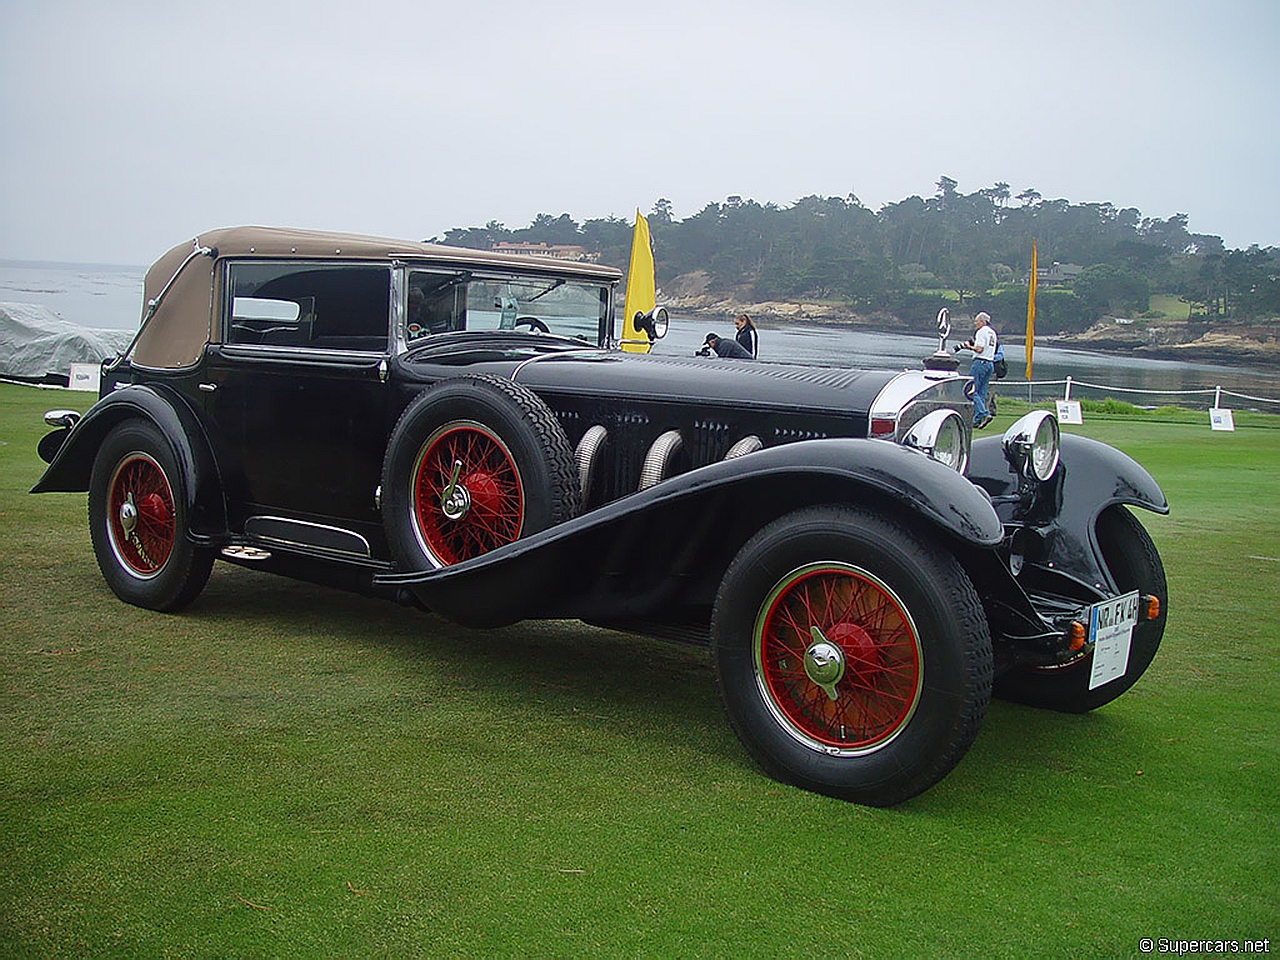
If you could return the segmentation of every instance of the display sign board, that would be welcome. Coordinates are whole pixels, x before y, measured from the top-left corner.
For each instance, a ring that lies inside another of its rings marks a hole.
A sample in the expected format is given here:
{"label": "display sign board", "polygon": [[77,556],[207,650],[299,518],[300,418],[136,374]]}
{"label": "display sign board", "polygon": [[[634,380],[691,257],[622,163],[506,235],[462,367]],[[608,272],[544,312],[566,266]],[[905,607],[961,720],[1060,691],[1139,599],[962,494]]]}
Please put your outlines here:
{"label": "display sign board", "polygon": [[1081,406],[1078,401],[1070,400],[1056,400],[1057,418],[1060,423],[1075,424],[1083,424]]}
{"label": "display sign board", "polygon": [[1234,431],[1234,427],[1232,410],[1228,408],[1218,408],[1216,407],[1209,410],[1211,429],[1217,431]]}
{"label": "display sign board", "polygon": [[88,391],[98,393],[100,389],[101,368],[98,364],[86,363],[71,363],[68,387],[73,390]]}

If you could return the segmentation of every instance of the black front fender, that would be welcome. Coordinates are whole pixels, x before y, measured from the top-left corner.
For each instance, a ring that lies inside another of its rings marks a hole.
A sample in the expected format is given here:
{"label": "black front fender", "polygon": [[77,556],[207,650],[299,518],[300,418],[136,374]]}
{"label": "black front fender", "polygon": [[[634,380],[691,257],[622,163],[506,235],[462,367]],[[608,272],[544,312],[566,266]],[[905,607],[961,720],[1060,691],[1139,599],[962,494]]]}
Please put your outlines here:
{"label": "black front fender", "polygon": [[376,581],[383,586],[410,588],[425,604],[450,619],[477,626],[491,626],[531,618],[575,617],[584,619],[661,618],[708,606],[725,568],[742,544],[766,523],[796,508],[821,503],[864,503],[898,514],[953,540],[988,549],[1001,542],[1004,530],[988,498],[964,477],[921,454],[883,440],[829,439],[787,444],[693,470],[567,522],[453,567],[380,576]]}
{"label": "black front fender", "polygon": [[[1052,480],[1062,484],[1062,498],[1085,505],[1096,504],[1095,515],[1108,505],[1120,503],[1136,506],[1159,513],[1169,513],[1168,503],[1159,485],[1141,465],[1124,453],[1104,443],[1065,432],[1061,437],[1061,476]],[[1004,456],[1001,437],[984,437],[973,443],[968,474],[971,479],[986,489],[996,499],[1017,491],[1019,478]]]}
{"label": "black front fender", "polygon": [[88,491],[93,464],[100,446],[112,428],[127,419],[142,419],[153,423],[169,443],[180,473],[179,480],[186,497],[187,516],[191,518],[192,533],[205,536],[217,536],[226,530],[225,508],[215,462],[199,418],[180,395],[157,385],[131,385],[111,393],[97,402],[69,431],[46,470],[30,493]]}
{"label": "black front fender", "polygon": [[1097,519],[1105,508],[1119,504],[1167,515],[1170,507],[1160,486],[1142,466],[1122,452],[1106,444],[1073,434],[1062,434],[1060,464],[1051,481],[1036,488],[1034,496],[1019,496],[1019,479],[1004,456],[1000,437],[983,438],[973,444],[969,473],[971,478],[991,494],[1003,523],[1033,531],[1035,551],[1027,558],[1052,575],[1069,577],[1101,598],[1119,592],[1106,567],[1096,536]]}

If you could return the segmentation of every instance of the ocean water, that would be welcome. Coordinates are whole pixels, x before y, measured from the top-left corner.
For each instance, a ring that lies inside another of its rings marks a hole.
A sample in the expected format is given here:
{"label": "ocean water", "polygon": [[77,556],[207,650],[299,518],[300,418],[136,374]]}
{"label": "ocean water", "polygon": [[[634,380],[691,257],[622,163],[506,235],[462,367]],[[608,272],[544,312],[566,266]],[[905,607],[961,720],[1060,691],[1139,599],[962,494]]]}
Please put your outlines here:
{"label": "ocean water", "polygon": [[[1032,385],[1024,381],[1025,361],[1021,345],[1008,350],[1009,378],[992,382],[998,394],[1036,399],[1064,396],[1066,377],[1073,378],[1071,397],[1082,399],[1110,396],[1146,407],[1167,403],[1204,408],[1212,406],[1216,387],[1229,392],[1222,405],[1237,408],[1253,407],[1280,414],[1280,373],[1205,362],[1189,363],[1064,349],[1043,344],[1035,348]],[[67,321],[90,327],[133,330],[141,319],[144,267],[83,264],[0,261],[0,300],[44,304]],[[924,358],[938,347],[937,337],[873,332],[831,325],[796,323],[759,329],[761,359],[852,367],[919,369]],[[667,337],[655,344],[656,354],[690,356],[699,349],[708,331],[732,338],[734,329],[728,315],[722,321],[674,315]],[[957,328],[948,345],[958,342],[967,331]],[[962,354],[961,372],[967,369],[968,354]],[[1260,401],[1247,401],[1235,396],[1264,398]]]}
{"label": "ocean water", "polygon": [[[1108,396],[1140,406],[1178,405],[1206,409],[1214,404],[1216,387],[1229,393],[1221,405],[1240,409],[1251,407],[1280,414],[1280,373],[1224,365],[1138,358],[1125,354],[1103,354],[1042,345],[1035,347],[1031,385],[1024,379],[1026,360],[1023,348],[1019,343],[1005,350],[1010,372],[1006,379],[991,381],[997,394],[1035,400],[1065,397],[1067,376],[1072,378],[1070,397],[1077,399],[1100,399]],[[760,359],[855,367],[919,369],[925,357],[938,350],[938,337],[865,331],[833,325],[791,324],[779,328],[760,327]],[[699,349],[708,331],[729,338],[736,332],[728,317],[721,323],[672,317],[669,335],[655,345],[654,352],[669,355],[691,355]],[[972,354],[960,353],[960,373],[967,372]],[[957,330],[948,341],[948,351],[968,333]],[[1241,401],[1231,393],[1273,400],[1275,402]]]}
{"label": "ocean water", "polygon": [[136,329],[141,313],[144,267],[10,261],[0,261],[0,302],[33,303],[48,307],[67,321],[83,326],[107,329]]}

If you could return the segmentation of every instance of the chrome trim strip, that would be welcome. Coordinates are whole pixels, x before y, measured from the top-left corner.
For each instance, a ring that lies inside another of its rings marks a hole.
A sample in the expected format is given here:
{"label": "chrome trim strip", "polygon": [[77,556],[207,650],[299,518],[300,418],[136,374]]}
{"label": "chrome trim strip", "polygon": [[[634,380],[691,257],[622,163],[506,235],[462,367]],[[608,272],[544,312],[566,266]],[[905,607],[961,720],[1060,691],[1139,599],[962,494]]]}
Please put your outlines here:
{"label": "chrome trim strip", "polygon": [[515,367],[510,376],[511,381],[517,381],[521,372],[530,364],[546,359],[587,354],[600,354],[606,352],[601,348],[592,346],[578,349],[571,349],[550,353],[539,354],[522,361]]}
{"label": "chrome trim strip", "polygon": [[303,359],[313,359],[319,361],[342,361],[347,360],[368,362],[386,358],[388,354],[384,351],[356,350],[345,350],[330,348],[317,348],[288,345],[255,344],[239,343],[221,343],[215,345],[223,355],[232,357],[243,356],[257,358],[282,354],[290,360]]}
{"label": "chrome trim strip", "polygon": [[[322,550],[328,552],[372,558],[371,548],[366,538],[355,532],[343,528],[283,517],[264,515],[254,515],[245,520],[244,535],[256,540],[291,546]],[[355,542],[358,547],[347,550],[335,547],[327,547],[305,539],[291,540],[284,537],[261,533],[254,533],[251,528],[255,521],[262,521],[281,524],[286,527],[305,528],[328,531]]]}

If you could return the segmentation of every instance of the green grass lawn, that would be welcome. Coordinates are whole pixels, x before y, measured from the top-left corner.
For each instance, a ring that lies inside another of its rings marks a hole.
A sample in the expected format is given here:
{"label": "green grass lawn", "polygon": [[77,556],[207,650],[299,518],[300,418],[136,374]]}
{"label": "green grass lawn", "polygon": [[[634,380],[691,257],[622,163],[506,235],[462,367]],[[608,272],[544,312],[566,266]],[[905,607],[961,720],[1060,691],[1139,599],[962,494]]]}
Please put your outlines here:
{"label": "green grass lawn", "polygon": [[1183,299],[1173,295],[1165,294],[1154,294],[1150,297],[1148,313],[1153,314],[1158,314],[1170,319],[1184,321],[1189,318],[1190,305]]}
{"label": "green grass lawn", "polygon": [[1231,434],[1211,433],[1203,412],[1177,419],[1087,414],[1082,432],[1131,452],[1162,483],[1174,510],[1169,517],[1141,515],[1166,560],[1171,594],[1169,630],[1151,671],[1131,692],[1089,716],[1063,716],[996,702],[969,756],[934,790],[893,810],[871,810],[779,785],[756,770],[721,717],[705,653],[560,621],[473,632],[408,609],[218,564],[203,595],[182,615],[158,615],[119,603],[104,585],[89,548],[84,495],[27,495],[43,466],[34,454],[44,408],[87,405],[86,396],[0,384],[0,957],[620,957],[1139,957],[1140,939],[1268,939],[1280,951],[1280,422],[1258,417]]}

